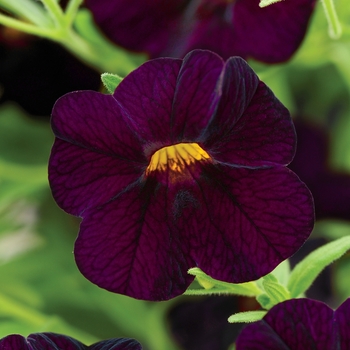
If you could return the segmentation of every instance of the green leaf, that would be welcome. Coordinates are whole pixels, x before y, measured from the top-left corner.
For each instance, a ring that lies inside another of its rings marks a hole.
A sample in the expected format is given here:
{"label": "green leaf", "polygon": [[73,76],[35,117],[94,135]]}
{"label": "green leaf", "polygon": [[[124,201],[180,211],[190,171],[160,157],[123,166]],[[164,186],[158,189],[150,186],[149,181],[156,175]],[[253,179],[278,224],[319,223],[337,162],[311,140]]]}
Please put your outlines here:
{"label": "green leaf", "polygon": [[290,264],[288,259],[278,265],[271,273],[274,277],[276,277],[279,283],[285,286],[287,285],[289,278],[291,270],[290,269]]}
{"label": "green leaf", "polygon": [[196,290],[192,289],[185,292],[185,294],[194,295],[222,294],[224,293],[228,294],[232,294],[244,296],[255,296],[260,295],[262,291],[258,287],[255,282],[249,282],[237,284],[229,283],[221,281],[216,280],[206,274],[200,269],[196,267],[188,270],[188,273],[199,278],[201,286],[202,285],[210,286],[210,288],[201,290],[201,289]]}
{"label": "green leaf", "polygon": [[288,284],[288,288],[290,292],[290,297],[295,298],[299,296],[307,290],[323,269],[334,261],[338,259],[350,249],[350,236],[346,236],[323,246],[310,253],[307,257],[297,264],[291,273]]}
{"label": "green leaf", "polygon": [[267,311],[248,311],[246,312],[242,312],[231,315],[228,319],[228,322],[233,323],[248,323],[255,322],[260,320],[266,315]]}
{"label": "green leaf", "polygon": [[116,88],[123,79],[123,78],[116,74],[108,73],[104,73],[101,75],[101,79],[104,85],[105,86],[109,93],[113,94]]}

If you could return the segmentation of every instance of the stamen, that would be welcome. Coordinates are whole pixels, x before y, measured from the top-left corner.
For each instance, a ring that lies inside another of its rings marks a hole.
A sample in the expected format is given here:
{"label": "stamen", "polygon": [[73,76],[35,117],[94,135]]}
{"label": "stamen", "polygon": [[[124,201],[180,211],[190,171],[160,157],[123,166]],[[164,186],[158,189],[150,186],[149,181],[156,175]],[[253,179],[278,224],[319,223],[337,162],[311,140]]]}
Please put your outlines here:
{"label": "stamen", "polygon": [[192,165],[197,162],[212,160],[208,153],[204,150],[196,143],[180,143],[170,146],[164,147],[156,151],[152,156],[149,164],[145,171],[146,176],[155,171],[159,171],[163,172],[169,170],[175,173],[182,174],[187,171],[187,167]]}

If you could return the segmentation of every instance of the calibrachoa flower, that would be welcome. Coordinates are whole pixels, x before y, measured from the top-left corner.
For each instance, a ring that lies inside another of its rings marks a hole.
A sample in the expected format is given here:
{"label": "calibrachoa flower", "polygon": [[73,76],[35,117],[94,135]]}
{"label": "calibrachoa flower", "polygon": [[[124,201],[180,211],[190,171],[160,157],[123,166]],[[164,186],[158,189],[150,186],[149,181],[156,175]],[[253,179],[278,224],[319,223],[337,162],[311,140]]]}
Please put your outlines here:
{"label": "calibrachoa flower", "polygon": [[17,334],[10,335],[4,338],[0,339],[0,350],[142,350],[141,345],[136,341],[132,339],[120,338],[111,339],[99,342],[89,346],[87,346],[76,340],[70,337],[63,335],[52,333],[35,333],[30,335],[26,338]]}
{"label": "calibrachoa flower", "polygon": [[174,297],[184,292],[194,278],[186,273],[189,268],[197,266],[214,278],[230,282],[242,282],[256,279],[267,273],[297,250],[309,235],[313,225],[313,202],[309,191],[296,175],[283,165],[290,163],[295,151],[295,132],[289,113],[243,59],[234,57],[225,62],[213,52],[197,50],[188,54],[185,59],[163,58],[147,62],[127,76],[111,96],[91,91],[83,91],[67,94],[56,102],[52,116],[52,127],[56,137],[49,164],[49,178],[54,198],[65,211],[83,218],[75,247],[75,256],[78,267],[89,280],[108,290],[147,300],[162,300]]}
{"label": "calibrachoa flower", "polygon": [[231,56],[236,55],[246,58],[252,57],[259,60],[271,63],[281,62],[289,59],[299,46],[303,39],[315,4],[315,0],[288,0],[263,8],[259,8],[259,0],[156,0],[152,1],[138,0],[86,0],[86,5],[92,12],[96,22],[108,37],[116,43],[130,50],[145,51],[152,57],[165,56],[182,57],[192,49],[208,49],[214,51],[226,59]]}
{"label": "calibrachoa flower", "polygon": [[350,334],[349,330],[350,320],[350,299],[347,299],[338,309],[334,311],[325,304],[321,302],[309,299],[292,299],[276,305],[269,311],[261,321],[255,322],[243,329],[237,340],[236,345],[236,350],[261,350],[265,349],[274,350],[295,350],[304,349],[327,350],[346,350],[350,349]]}

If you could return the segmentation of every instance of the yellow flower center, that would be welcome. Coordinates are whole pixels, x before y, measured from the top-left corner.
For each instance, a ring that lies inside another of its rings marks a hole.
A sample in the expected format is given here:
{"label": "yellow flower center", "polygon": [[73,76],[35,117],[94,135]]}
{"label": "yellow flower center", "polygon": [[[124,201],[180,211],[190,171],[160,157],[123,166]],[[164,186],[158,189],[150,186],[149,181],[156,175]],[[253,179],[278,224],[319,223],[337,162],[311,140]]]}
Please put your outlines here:
{"label": "yellow flower center", "polygon": [[204,150],[196,143],[180,143],[177,144],[161,148],[152,155],[150,162],[146,170],[145,174],[148,175],[152,172],[157,171],[164,171],[169,170],[175,173],[181,174],[185,173],[189,166],[193,165],[196,161],[205,161],[212,160],[208,153]]}

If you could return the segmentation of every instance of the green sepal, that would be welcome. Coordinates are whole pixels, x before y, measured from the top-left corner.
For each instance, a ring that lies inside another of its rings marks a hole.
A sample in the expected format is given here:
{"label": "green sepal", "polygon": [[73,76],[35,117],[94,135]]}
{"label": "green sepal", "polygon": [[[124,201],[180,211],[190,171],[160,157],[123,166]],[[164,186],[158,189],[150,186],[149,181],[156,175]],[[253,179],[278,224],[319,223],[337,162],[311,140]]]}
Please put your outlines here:
{"label": "green sepal", "polygon": [[270,297],[265,293],[262,293],[256,297],[257,302],[260,304],[263,309],[269,310],[274,305],[271,301]]}
{"label": "green sepal", "polygon": [[104,73],[101,75],[101,79],[104,85],[105,86],[109,93],[113,94],[116,88],[123,79],[123,78],[116,74],[108,73]]}
{"label": "green sepal", "polygon": [[270,274],[262,278],[262,284],[264,288],[266,293],[270,300],[270,302],[268,306],[268,309],[277,304],[283,301],[290,299],[290,294],[288,290],[283,285],[279,283],[276,277],[271,274]]}
{"label": "green sepal", "polygon": [[196,267],[188,270],[188,273],[196,277],[199,284],[206,289],[190,289],[185,292],[185,294],[190,295],[197,295],[220,294],[231,294],[245,296],[256,296],[262,293],[261,289],[257,286],[255,282],[249,282],[237,284],[229,283],[221,281],[216,280],[206,274],[200,269]]}
{"label": "green sepal", "polygon": [[228,322],[233,323],[248,323],[255,322],[260,320],[266,315],[267,311],[248,311],[246,312],[242,312],[231,315],[228,319]]}
{"label": "green sepal", "polygon": [[288,289],[290,292],[290,298],[296,298],[306,291],[325,267],[329,265],[334,261],[338,259],[350,249],[350,235],[324,245],[311,253],[295,266],[291,273],[288,285]]}

